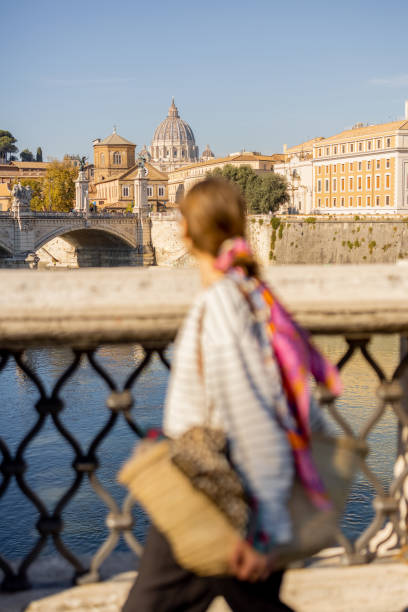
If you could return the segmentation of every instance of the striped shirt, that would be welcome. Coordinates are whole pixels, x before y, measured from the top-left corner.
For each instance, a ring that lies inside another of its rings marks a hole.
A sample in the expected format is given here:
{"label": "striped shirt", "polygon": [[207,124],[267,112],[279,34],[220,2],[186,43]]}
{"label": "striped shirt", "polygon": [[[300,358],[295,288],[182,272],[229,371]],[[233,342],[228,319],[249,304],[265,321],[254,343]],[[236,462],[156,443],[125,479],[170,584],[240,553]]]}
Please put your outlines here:
{"label": "striped shirt", "polygon": [[[260,346],[260,328],[235,282],[226,276],[198,296],[178,335],[164,414],[164,432],[171,437],[177,437],[194,425],[208,424],[215,427],[221,427],[226,433],[230,443],[231,459],[251,494],[257,499],[260,525],[272,543],[284,543],[291,539],[291,528],[287,505],[294,474],[292,453],[285,433],[277,422],[276,411],[280,403],[286,401],[277,364],[275,359],[265,359]],[[318,410],[311,409],[311,425],[313,429],[323,429],[324,424]]]}

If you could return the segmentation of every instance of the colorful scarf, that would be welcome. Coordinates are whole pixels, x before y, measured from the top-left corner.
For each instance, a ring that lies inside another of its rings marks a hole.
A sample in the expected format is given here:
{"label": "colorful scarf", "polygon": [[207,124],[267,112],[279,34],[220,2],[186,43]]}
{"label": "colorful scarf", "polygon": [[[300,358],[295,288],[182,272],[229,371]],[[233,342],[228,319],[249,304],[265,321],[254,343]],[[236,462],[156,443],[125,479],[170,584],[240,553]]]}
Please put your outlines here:
{"label": "colorful scarf", "polygon": [[314,377],[315,381],[324,385],[335,395],[340,394],[342,387],[338,371],[311,343],[306,332],[292,318],[263,281],[254,276],[248,276],[245,264],[253,264],[254,259],[248,243],[241,237],[223,242],[214,267],[227,274],[236,282],[246,298],[257,320],[262,322],[263,348],[266,358],[271,358],[275,355],[280,371],[283,387],[287,400],[285,409],[281,409],[277,417],[287,436],[293,455],[296,472],[309,497],[318,509],[330,509],[332,506],[312,458],[310,443],[309,410],[311,398],[310,385],[310,375]]}

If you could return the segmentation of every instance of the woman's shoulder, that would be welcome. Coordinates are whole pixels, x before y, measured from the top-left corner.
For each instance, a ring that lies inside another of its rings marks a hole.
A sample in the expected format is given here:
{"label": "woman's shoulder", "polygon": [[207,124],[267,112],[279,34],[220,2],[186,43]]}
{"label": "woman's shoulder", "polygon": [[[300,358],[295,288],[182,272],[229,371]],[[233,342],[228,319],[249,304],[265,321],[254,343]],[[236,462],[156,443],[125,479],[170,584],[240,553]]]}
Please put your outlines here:
{"label": "woman's shoulder", "polygon": [[218,343],[232,340],[237,338],[252,321],[250,310],[245,298],[234,280],[226,276],[209,287],[202,295],[203,319],[203,323],[204,333],[208,335],[212,341]]}

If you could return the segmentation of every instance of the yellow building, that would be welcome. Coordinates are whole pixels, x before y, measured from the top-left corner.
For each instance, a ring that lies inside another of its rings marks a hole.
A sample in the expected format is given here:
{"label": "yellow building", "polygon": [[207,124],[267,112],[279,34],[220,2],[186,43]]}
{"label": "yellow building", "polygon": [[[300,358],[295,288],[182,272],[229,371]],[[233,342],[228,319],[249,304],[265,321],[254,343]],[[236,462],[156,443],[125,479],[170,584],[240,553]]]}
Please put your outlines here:
{"label": "yellow building", "polygon": [[[122,137],[114,130],[112,134],[103,140],[98,139],[93,142],[94,154],[93,181],[90,185],[90,204],[94,203],[100,208],[126,210],[131,208],[134,201],[134,180],[137,176],[138,166],[135,157],[136,145]],[[157,169],[151,163],[146,162],[145,169],[148,183],[147,189],[149,202],[152,210],[159,210],[164,208],[168,199],[167,194],[167,174]]]}
{"label": "yellow building", "polygon": [[103,140],[97,139],[93,141],[94,159],[94,182],[97,183],[113,176],[117,176],[135,165],[135,153],[136,145],[117,134],[115,128],[113,133]]}
{"label": "yellow building", "polygon": [[[119,175],[111,177],[95,184],[93,193],[90,192],[90,203],[95,202],[98,207],[121,210],[129,210],[133,207],[134,199],[134,180],[137,176],[138,168],[137,164]],[[145,167],[146,177],[148,181],[147,187],[148,200],[152,211],[159,211],[165,209],[167,201],[167,183],[168,179],[167,174],[160,171],[149,163],[145,163]]]}
{"label": "yellow building", "polygon": [[196,183],[204,179],[207,173],[212,171],[217,168],[221,168],[227,165],[242,166],[250,166],[256,173],[261,173],[273,171],[275,163],[281,161],[284,156],[279,154],[269,156],[254,152],[243,152],[234,153],[226,157],[210,159],[202,162],[179,168],[168,173],[168,187],[169,203],[174,204],[179,201],[188,190]]}
{"label": "yellow building", "polygon": [[369,213],[391,213],[406,214],[408,210],[408,116],[407,119],[384,124],[365,126],[359,124],[334,136],[317,141],[313,145],[313,195],[314,209],[323,213],[348,213],[359,211]]}

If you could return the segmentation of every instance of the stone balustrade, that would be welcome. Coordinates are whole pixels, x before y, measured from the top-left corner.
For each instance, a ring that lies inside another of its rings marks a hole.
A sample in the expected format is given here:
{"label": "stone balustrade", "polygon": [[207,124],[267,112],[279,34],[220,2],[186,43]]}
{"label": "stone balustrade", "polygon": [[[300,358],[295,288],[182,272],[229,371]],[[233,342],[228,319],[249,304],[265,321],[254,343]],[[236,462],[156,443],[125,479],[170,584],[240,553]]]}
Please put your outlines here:
{"label": "stone balustrade", "polygon": [[[165,348],[173,339],[195,296],[200,290],[198,272],[192,269],[184,270],[120,268],[116,269],[85,269],[72,272],[22,271],[0,270],[0,378],[7,363],[13,362],[36,388],[37,397],[25,396],[24,402],[32,403],[36,421],[13,451],[8,439],[0,438],[1,465],[0,504],[11,483],[15,483],[32,504],[36,519],[37,542],[18,566],[5,559],[0,549],[0,568],[3,573],[3,590],[18,590],[30,587],[30,572],[46,542],[52,541],[56,550],[73,568],[77,583],[98,581],[100,565],[111,553],[122,534],[133,553],[139,556],[141,548],[133,533],[132,500],[127,496],[121,507],[97,476],[100,465],[99,446],[122,417],[136,437],[143,435],[138,422],[137,406],[132,410],[133,395],[137,394],[137,381],[155,353],[168,366]],[[347,348],[338,365],[342,369],[358,351],[378,378],[378,404],[373,414],[369,414],[358,432],[354,433],[338,410],[332,397],[322,397],[322,405],[345,431],[364,439],[384,413],[387,406],[391,407],[399,424],[399,444],[393,480],[384,486],[364,461],[361,467],[366,477],[375,489],[374,518],[369,527],[353,543],[339,533],[339,542],[347,563],[366,563],[381,554],[403,555],[407,544],[406,529],[406,494],[408,427],[407,404],[407,378],[408,358],[403,345],[408,334],[408,264],[369,266],[275,266],[265,270],[265,275],[287,307],[312,334],[341,335],[347,339]],[[74,456],[72,467],[73,480],[52,510],[46,509],[40,495],[25,477],[27,450],[44,425],[46,418],[50,420],[63,441],[71,446]],[[85,358],[97,379],[102,379],[107,387],[107,423],[95,436],[85,451],[81,448],[63,418],[65,405],[60,392]],[[106,506],[108,535],[100,549],[95,550],[90,564],[85,566],[65,544],[63,514],[67,503],[74,502],[80,485],[86,478]],[[35,366],[25,356],[26,348],[53,345],[72,347],[72,359],[49,392]],[[95,351],[99,346],[113,343],[127,345],[131,342],[141,346],[140,360],[123,384],[115,381],[99,362]],[[370,350],[370,338],[377,334],[400,334],[402,341],[401,360],[391,376],[386,374]]]}

